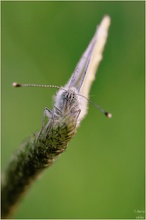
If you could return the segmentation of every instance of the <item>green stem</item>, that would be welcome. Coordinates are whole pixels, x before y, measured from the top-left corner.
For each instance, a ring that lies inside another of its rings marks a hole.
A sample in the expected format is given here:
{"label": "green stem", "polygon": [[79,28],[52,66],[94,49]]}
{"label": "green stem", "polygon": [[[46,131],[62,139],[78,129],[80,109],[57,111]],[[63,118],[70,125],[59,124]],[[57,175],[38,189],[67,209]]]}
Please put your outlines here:
{"label": "green stem", "polygon": [[71,120],[74,118],[67,116],[63,116],[57,121],[52,123],[52,119],[50,122],[44,129],[42,129],[40,134],[35,134],[21,145],[20,148],[12,158],[8,164],[6,169],[3,175],[2,182],[2,218],[9,218],[12,214],[14,206],[18,203],[20,199],[29,186],[44,169],[51,166],[56,158],[67,148],[67,144],[74,134],[76,129],[76,120]]}

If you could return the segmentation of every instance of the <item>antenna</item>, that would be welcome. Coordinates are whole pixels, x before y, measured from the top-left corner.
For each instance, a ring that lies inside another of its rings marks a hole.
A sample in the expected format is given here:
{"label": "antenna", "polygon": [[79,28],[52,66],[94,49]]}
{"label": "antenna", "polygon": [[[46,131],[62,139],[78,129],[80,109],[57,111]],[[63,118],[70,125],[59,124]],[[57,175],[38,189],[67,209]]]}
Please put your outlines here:
{"label": "antenna", "polygon": [[84,96],[80,94],[77,94],[80,96],[84,98],[96,108],[102,112],[106,117],[111,118],[112,118],[112,114],[108,112],[107,112],[102,108],[98,105],[89,99]]}
{"label": "antenna", "polygon": [[[60,88],[66,91],[65,89],[60,86],[52,85],[48,85],[34,84],[21,84],[14,82],[12,84],[13,87],[34,87],[49,88],[55,88],[60,89]],[[107,112],[98,105],[96,104],[92,101],[84,96],[80,94],[75,94],[84,98],[96,108],[102,112],[106,117],[111,118],[112,118],[112,114],[108,112]]]}
{"label": "antenna", "polygon": [[36,87],[49,88],[56,88],[60,89],[62,87],[58,86],[52,85],[47,85],[33,84],[21,84],[14,82],[12,84],[13,87]]}

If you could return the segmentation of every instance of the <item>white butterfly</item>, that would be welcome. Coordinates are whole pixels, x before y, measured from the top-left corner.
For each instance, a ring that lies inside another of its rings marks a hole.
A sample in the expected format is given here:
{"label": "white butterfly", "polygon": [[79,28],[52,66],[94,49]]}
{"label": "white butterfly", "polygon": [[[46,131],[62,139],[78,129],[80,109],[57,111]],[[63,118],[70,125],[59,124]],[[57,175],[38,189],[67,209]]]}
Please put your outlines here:
{"label": "white butterfly", "polygon": [[[82,96],[88,98],[90,89],[96,74],[98,66],[102,58],[102,54],[107,39],[108,33],[108,29],[110,25],[110,18],[109,16],[105,16],[98,27],[93,37],[84,53],[81,58],[75,69],[75,70],[71,77],[69,81],[63,88],[63,91],[61,88],[58,92],[55,98],[55,106],[59,108],[60,110],[60,102],[62,103],[61,105],[63,105],[62,100],[62,93],[64,94],[65,93],[64,89],[65,89],[67,93],[72,91],[74,96],[75,96],[78,101],[78,108],[76,105],[74,111],[79,110],[80,108],[81,111],[78,117],[77,121],[77,125],[79,125],[81,121],[85,116],[87,113],[87,107],[88,103],[86,99]],[[106,112],[98,106],[108,117],[111,117],[111,114]]]}
{"label": "white butterfly", "polygon": [[[53,150],[54,154],[56,153],[60,153],[66,148],[67,144],[72,137],[75,133],[78,126],[87,113],[88,102],[92,102],[88,98],[89,92],[92,84],[95,77],[98,66],[102,58],[102,54],[107,37],[108,33],[108,29],[110,24],[110,16],[105,16],[96,30],[94,35],[87,48],[82,56],[69,81],[64,87],[53,86],[49,85],[24,84],[13,83],[13,86],[17,87],[26,86],[52,87],[59,88],[59,89],[55,97],[55,102],[54,106],[52,110],[45,108],[44,112],[44,116],[48,116],[49,120],[45,126],[44,123],[38,137],[37,141],[42,148],[42,142],[46,146]],[[101,107],[96,105],[97,104],[91,103],[102,111],[106,116],[111,117],[111,114],[104,111]]]}

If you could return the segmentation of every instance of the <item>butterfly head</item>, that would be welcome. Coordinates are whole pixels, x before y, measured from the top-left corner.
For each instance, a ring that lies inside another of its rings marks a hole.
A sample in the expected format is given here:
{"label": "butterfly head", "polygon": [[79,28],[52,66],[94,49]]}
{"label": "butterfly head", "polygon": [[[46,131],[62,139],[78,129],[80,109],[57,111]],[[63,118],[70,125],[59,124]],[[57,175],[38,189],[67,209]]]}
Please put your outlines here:
{"label": "butterfly head", "polygon": [[79,96],[77,94],[77,90],[73,87],[74,88],[64,89],[63,88],[59,90],[55,98],[56,103],[55,104],[56,107],[60,109],[60,111],[62,111],[68,113],[68,111],[72,111],[70,112],[77,111],[79,108]]}

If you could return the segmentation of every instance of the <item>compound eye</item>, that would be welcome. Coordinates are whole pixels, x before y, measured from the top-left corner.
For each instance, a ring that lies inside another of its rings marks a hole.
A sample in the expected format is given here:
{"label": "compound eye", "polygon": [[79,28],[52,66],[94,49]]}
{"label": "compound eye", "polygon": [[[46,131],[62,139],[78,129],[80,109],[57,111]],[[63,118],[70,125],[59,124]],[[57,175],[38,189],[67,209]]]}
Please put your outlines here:
{"label": "compound eye", "polygon": [[68,95],[69,96],[67,92],[65,95],[65,99],[68,99]]}
{"label": "compound eye", "polygon": [[73,101],[75,99],[75,95],[73,93],[72,98]]}

